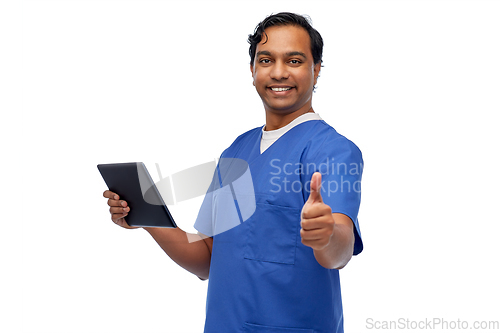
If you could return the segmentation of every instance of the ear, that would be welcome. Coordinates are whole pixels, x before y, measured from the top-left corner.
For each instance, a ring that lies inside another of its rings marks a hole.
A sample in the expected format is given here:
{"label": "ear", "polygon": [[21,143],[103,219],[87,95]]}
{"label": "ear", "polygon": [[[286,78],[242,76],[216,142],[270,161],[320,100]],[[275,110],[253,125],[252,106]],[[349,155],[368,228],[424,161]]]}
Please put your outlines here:
{"label": "ear", "polygon": [[[253,65],[250,65],[250,70],[252,74],[252,78],[254,78],[254,73],[253,68],[254,70]],[[253,80],[253,84],[255,87],[255,80]]]}
{"label": "ear", "polygon": [[318,84],[317,83],[317,81],[321,68],[321,60],[320,62],[314,65],[314,85]]}

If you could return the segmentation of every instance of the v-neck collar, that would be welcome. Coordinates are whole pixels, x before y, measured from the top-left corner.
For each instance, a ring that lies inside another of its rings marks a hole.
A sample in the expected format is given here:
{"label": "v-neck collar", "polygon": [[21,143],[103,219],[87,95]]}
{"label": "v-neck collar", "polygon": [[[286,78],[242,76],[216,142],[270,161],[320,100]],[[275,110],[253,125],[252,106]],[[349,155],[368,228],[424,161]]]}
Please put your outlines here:
{"label": "v-neck collar", "polygon": [[264,153],[268,149],[287,132],[302,123],[313,120],[322,120],[319,114],[310,112],[302,115],[296,118],[291,122],[285,126],[275,130],[269,131],[265,131],[263,126],[261,130],[261,135],[259,143],[259,150],[260,154]]}
{"label": "v-neck collar", "polygon": [[301,139],[305,133],[303,132],[308,132],[313,127],[316,122],[307,121],[299,124],[295,126],[289,130],[280,137],[267,149],[264,152],[260,153],[260,144],[262,136],[262,127],[256,129],[253,134],[253,138],[249,141],[248,152],[244,157],[250,165],[254,165],[260,161],[267,159],[280,154],[281,146],[284,140],[288,141],[287,142],[287,146],[292,146],[296,145],[296,141]]}

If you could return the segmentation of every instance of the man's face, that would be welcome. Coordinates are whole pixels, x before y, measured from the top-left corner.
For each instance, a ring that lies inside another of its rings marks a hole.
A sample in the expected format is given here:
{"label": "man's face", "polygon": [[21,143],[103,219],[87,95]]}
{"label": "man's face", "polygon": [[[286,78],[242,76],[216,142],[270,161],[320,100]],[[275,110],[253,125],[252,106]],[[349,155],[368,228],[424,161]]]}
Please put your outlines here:
{"label": "man's face", "polygon": [[311,51],[310,38],[306,30],[301,26],[274,26],[266,29],[267,42],[265,36],[257,46],[254,64],[251,68],[254,85],[263,102],[266,112],[281,114],[287,114],[298,111],[305,113],[311,108],[312,92],[321,67],[320,63],[315,65]]}

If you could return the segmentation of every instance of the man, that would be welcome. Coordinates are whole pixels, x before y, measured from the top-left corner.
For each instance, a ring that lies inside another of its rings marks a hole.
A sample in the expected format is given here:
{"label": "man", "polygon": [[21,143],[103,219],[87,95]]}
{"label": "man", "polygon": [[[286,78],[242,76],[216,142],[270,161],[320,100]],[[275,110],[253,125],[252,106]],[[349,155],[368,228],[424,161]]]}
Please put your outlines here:
{"label": "man", "polygon": [[[312,94],[320,72],[323,42],[319,34],[304,17],[290,13],[280,13],[268,17],[257,26],[253,35],[249,36],[251,62],[250,67],[254,85],[264,105],[266,120],[265,127],[251,130],[238,137],[230,147],[223,152],[221,158],[237,158],[246,161],[251,172],[255,194],[256,209],[252,216],[243,223],[222,233],[215,232],[214,227],[227,216],[209,192],[206,196],[195,225],[200,234],[188,234],[179,229],[145,228],[169,256],[181,266],[201,278],[209,279],[205,332],[343,332],[343,320],[338,269],[344,267],[353,255],[363,251],[357,219],[360,200],[360,184],[363,162],[359,149],[322,120],[312,109]],[[113,222],[128,229],[125,219],[130,209],[115,193],[105,191]],[[213,212],[206,215],[207,208]]]}

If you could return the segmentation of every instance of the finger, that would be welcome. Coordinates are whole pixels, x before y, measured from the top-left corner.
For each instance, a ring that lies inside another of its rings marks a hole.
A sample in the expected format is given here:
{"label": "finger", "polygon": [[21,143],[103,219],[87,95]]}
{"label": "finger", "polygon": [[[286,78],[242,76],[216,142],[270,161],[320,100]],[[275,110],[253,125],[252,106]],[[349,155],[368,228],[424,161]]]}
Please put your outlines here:
{"label": "finger", "polygon": [[312,239],[306,239],[302,238],[301,241],[303,245],[308,246],[314,249],[323,249],[329,244],[329,240],[328,238]]}
{"label": "finger", "polygon": [[300,235],[302,239],[302,240],[313,241],[321,240],[322,239],[326,237],[324,236],[329,234],[328,233],[321,229],[309,230],[307,231],[303,229],[300,231]]}
{"label": "finger", "polygon": [[310,194],[308,200],[310,202],[322,202],[321,191],[321,177],[322,179],[321,173],[317,172],[316,172],[312,175],[310,185]]}
{"label": "finger", "polygon": [[122,200],[115,200],[109,199],[108,201],[108,205],[112,207],[127,207],[128,205],[128,203],[126,201]]}
{"label": "finger", "polygon": [[307,220],[320,217],[322,216],[326,216],[327,218],[331,218],[331,207],[321,202],[318,202],[314,204],[305,205],[302,211],[301,216],[303,220]]}
{"label": "finger", "polygon": [[110,207],[110,210],[109,210],[111,214],[120,214],[127,213],[131,210],[130,209],[129,207]]}
{"label": "finger", "polygon": [[328,219],[324,217],[318,217],[316,218],[304,220],[301,221],[301,228],[307,231],[311,230],[324,229],[333,229],[333,227],[335,223],[330,219]]}
{"label": "finger", "polygon": [[115,221],[115,224],[119,225],[121,227],[126,228],[130,228],[127,223],[126,224],[125,218],[122,217]]}
{"label": "finger", "polygon": [[118,214],[111,214],[111,218],[114,223],[116,223],[121,219],[122,219],[128,215],[128,213],[120,213]]}
{"label": "finger", "polygon": [[107,191],[104,191],[103,195],[105,198],[117,200],[119,199],[119,195],[109,190],[105,190]]}
{"label": "finger", "polygon": [[130,227],[126,222],[124,218],[122,218],[120,219],[115,223],[121,227],[125,228],[130,229]]}
{"label": "finger", "polygon": [[124,218],[117,219],[115,223],[121,227],[128,229],[137,229],[141,227],[133,227],[129,225],[128,224]]}

